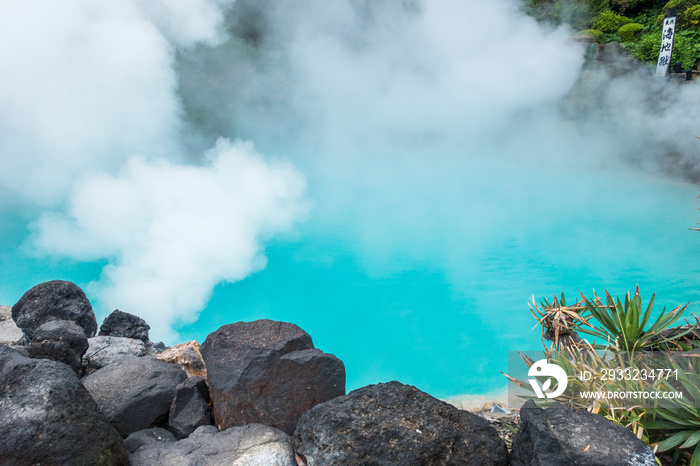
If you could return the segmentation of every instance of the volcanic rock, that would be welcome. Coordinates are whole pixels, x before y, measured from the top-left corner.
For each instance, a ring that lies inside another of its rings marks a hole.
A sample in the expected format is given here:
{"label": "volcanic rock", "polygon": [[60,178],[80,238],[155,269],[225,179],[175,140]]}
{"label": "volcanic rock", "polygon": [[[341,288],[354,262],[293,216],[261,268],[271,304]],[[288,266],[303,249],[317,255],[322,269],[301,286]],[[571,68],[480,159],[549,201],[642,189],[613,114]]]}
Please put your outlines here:
{"label": "volcanic rock", "polygon": [[653,451],[629,430],[602,417],[584,410],[572,410],[563,406],[554,405],[544,409],[537,407],[533,400],[528,400],[520,410],[521,426],[514,439],[510,460],[513,466],[539,465],[544,466],[557,466],[567,464],[574,464],[583,466],[652,466],[656,464]]}
{"label": "volcanic rock", "polygon": [[120,435],[109,424],[74,372],[64,364],[44,359],[30,359],[9,348],[0,346],[0,435],[0,463],[15,465],[53,464],[88,465],[125,465],[127,459]]}
{"label": "volcanic rock", "polygon": [[25,335],[31,339],[32,335],[37,328],[45,323],[56,320],[70,320],[82,327],[87,337],[95,336],[97,325],[94,312],[90,303],[82,290],[72,282],[56,280],[39,284],[26,292],[12,308],[12,318]]}
{"label": "volcanic rock", "polygon": [[205,425],[211,425],[213,420],[211,409],[209,405],[210,398],[208,388],[206,381],[203,377],[190,377],[177,387],[175,396],[171,404],[169,416],[169,427],[172,433],[179,439],[185,438],[195,431],[199,427]]}
{"label": "volcanic rock", "polygon": [[162,362],[150,356],[138,357],[128,356],[93,373],[83,377],[82,382],[107,418],[124,438],[134,432],[166,422],[170,408],[177,386],[186,379],[186,375],[178,366]]}
{"label": "volcanic rock", "polygon": [[191,436],[203,434],[212,434],[217,433],[220,431],[219,430],[216,426],[212,425],[204,425],[199,427],[189,436]]}
{"label": "volcanic rock", "polygon": [[172,433],[165,429],[161,428],[152,428],[148,429],[144,429],[130,434],[124,441],[124,446],[129,453],[135,453],[142,445],[159,442],[175,442],[176,440]]}
{"label": "volcanic rock", "polygon": [[12,319],[8,319],[0,321],[0,345],[13,345],[18,344],[21,340],[22,342],[24,334],[17,326]]}
{"label": "volcanic rock", "polygon": [[168,349],[170,348],[167,346],[161,341],[162,342],[154,342],[156,343],[150,342],[147,346],[150,350],[154,352],[156,355],[163,352]]}
{"label": "volcanic rock", "polygon": [[297,454],[304,458],[308,466],[373,464],[391,465],[508,465],[508,455],[505,443],[499,437],[495,429],[483,418],[439,400],[413,387],[396,382],[388,382],[364,387],[314,407],[300,417],[294,436],[294,444]]}
{"label": "volcanic rock", "polygon": [[11,310],[11,306],[1,305],[0,306],[0,322],[4,321],[9,320],[12,318]]}
{"label": "volcanic rock", "polygon": [[99,336],[106,336],[123,337],[142,340],[145,344],[149,342],[149,333],[150,327],[145,320],[140,317],[118,310],[115,310],[105,319],[100,327]]}
{"label": "volcanic rock", "polygon": [[88,347],[88,340],[82,328],[72,321],[62,320],[54,320],[43,324],[35,330],[27,347],[29,355],[33,358],[42,359],[48,359],[63,363],[71,367],[78,375],[82,375],[81,357],[86,351]]}
{"label": "volcanic rock", "polygon": [[103,336],[99,336],[88,339],[89,346],[83,358],[82,364],[87,375],[97,370],[114,363],[128,356],[144,356],[148,353],[146,347],[141,340],[121,337]]}
{"label": "volcanic rock", "polygon": [[290,434],[294,431],[299,416],[313,406],[345,394],[345,371],[343,363],[333,355],[324,353],[314,347],[310,336],[296,325],[268,320],[259,320],[252,322],[240,322],[224,326],[209,335],[201,348],[207,370],[207,378],[213,404],[215,422],[221,430],[237,425],[260,423],[278,428]]}
{"label": "volcanic rock", "polygon": [[226,465],[247,466],[297,466],[290,437],[283,432],[268,426],[257,424],[251,424],[232,428],[216,433],[204,433],[196,432],[186,439],[175,442],[155,442],[141,446],[130,458],[130,466],[144,466],[161,465],[166,466],[201,465],[222,466]]}
{"label": "volcanic rock", "polygon": [[159,360],[166,362],[174,363],[178,365],[191,377],[195,376],[200,377],[206,377],[206,368],[200,350],[200,344],[196,341],[185,342],[163,351],[156,356]]}

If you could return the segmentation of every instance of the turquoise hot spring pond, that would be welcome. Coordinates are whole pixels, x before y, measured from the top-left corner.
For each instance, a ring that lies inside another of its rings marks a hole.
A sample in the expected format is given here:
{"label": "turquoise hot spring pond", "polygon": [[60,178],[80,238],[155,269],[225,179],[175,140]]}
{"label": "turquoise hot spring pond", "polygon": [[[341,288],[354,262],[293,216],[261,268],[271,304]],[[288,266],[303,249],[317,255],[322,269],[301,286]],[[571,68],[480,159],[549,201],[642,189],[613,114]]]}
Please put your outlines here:
{"label": "turquoise hot spring pond", "polygon": [[[526,175],[510,189],[489,191],[489,176],[475,176],[428,195],[419,193],[407,201],[413,207],[397,212],[390,196],[340,203],[331,196],[318,195],[322,188],[310,178],[309,197],[314,204],[309,217],[288,235],[266,241],[267,267],[239,282],[219,284],[197,321],[177,328],[181,341],[195,339],[202,342],[210,332],[227,323],[266,318],[296,323],[312,336],[316,346],[339,357],[346,364],[348,389],[393,379],[412,384],[438,397],[503,391],[508,385],[499,371],[507,371],[508,351],[540,349],[540,333],[528,311],[527,302],[533,294],[537,300],[564,292],[571,298],[594,289],[621,295],[639,283],[644,303],[657,291],[656,311],[690,301],[688,315],[699,312],[700,233],[688,230],[696,225],[696,186],[640,174],[609,171],[584,174],[574,184],[566,175],[553,182],[533,184]],[[80,262],[35,254],[28,239],[28,223],[21,215],[5,212],[0,223],[0,236],[4,245],[0,258],[0,303],[12,305],[30,287],[45,280],[66,279],[85,287],[98,278],[105,262]],[[95,305],[99,321],[112,311]]]}

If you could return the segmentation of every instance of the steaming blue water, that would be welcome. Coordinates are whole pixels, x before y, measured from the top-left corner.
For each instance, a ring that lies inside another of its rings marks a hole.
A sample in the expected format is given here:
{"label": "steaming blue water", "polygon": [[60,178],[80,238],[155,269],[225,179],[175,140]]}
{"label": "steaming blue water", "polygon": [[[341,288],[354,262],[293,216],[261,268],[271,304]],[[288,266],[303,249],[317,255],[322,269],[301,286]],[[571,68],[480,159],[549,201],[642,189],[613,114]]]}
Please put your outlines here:
{"label": "steaming blue water", "polygon": [[[439,396],[484,392],[507,387],[500,371],[506,371],[507,351],[540,349],[539,330],[530,331],[534,323],[526,307],[529,297],[550,297],[563,291],[573,299],[579,291],[608,288],[613,294],[621,294],[639,283],[645,303],[656,290],[658,309],[691,300],[691,311],[698,313],[700,266],[700,233],[687,230],[696,224],[695,186],[635,175],[588,175],[582,179],[574,177],[533,184],[526,175],[506,192],[498,189],[488,192],[489,181],[467,183],[434,195],[423,193],[409,199],[412,210],[395,213],[389,198],[357,201],[358,208],[317,197],[310,187],[316,206],[310,219],[291,237],[277,239],[267,244],[268,268],[240,282],[218,286],[198,322],[179,329],[182,338],[203,341],[208,333],[232,321],[268,318],[296,323],[312,335],[316,346],[341,358],[346,366],[349,389],[396,378]],[[31,249],[23,245],[26,225],[21,218],[4,214],[0,234],[5,246],[0,254],[0,303],[12,304],[33,284],[56,278],[72,280],[83,286],[98,278],[103,263],[85,263],[31,256]],[[452,198],[445,211],[440,211],[441,196]],[[97,309],[101,317],[111,310]]]}

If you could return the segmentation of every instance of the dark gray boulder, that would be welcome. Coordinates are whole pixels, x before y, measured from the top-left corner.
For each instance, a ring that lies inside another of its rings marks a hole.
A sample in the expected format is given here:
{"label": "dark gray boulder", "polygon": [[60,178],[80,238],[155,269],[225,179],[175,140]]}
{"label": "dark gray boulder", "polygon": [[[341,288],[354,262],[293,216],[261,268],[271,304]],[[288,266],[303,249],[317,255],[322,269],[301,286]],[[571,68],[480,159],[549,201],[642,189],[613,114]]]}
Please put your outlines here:
{"label": "dark gray boulder", "polygon": [[170,348],[162,342],[158,342],[154,343],[152,342],[148,345],[152,351],[156,354],[162,353],[163,352]]}
{"label": "dark gray boulder", "polygon": [[537,407],[533,400],[528,400],[520,410],[521,425],[513,441],[510,461],[513,466],[537,465],[542,466],[556,466],[568,464],[583,466],[656,466],[653,451],[629,430],[602,417],[584,410],[572,410],[563,406],[554,405],[544,409]]}
{"label": "dark gray boulder", "polygon": [[188,378],[177,387],[175,396],[171,404],[169,416],[169,430],[179,439],[186,438],[199,427],[205,425],[211,425],[213,421],[211,408],[209,404],[210,398],[207,384],[205,378],[196,376]]}
{"label": "dark gray boulder", "polygon": [[118,361],[127,356],[136,356],[138,357],[147,355],[147,348],[141,340],[121,337],[103,336],[99,336],[88,339],[89,346],[83,357],[82,362],[84,369],[86,375],[95,372],[95,371]]}
{"label": "dark gray boulder", "polygon": [[78,355],[82,357],[88,348],[88,340],[83,329],[75,323],[71,321],[61,320],[55,320],[43,324],[35,330],[31,342],[37,342],[43,340],[47,341],[51,340],[63,342]]}
{"label": "dark gray boulder", "polygon": [[171,403],[178,385],[186,379],[186,374],[176,365],[162,362],[150,356],[138,357],[128,356],[93,373],[83,377],[82,382],[96,402],[108,420],[123,437],[140,430],[166,423]]}
{"label": "dark gray boulder", "polygon": [[271,427],[257,424],[243,426],[233,427],[224,431],[214,433],[196,432],[186,439],[171,443],[157,442],[141,446],[130,458],[130,466],[150,466],[154,465],[165,466],[227,466],[231,465],[242,466],[297,466],[290,437],[284,433]]}
{"label": "dark gray boulder", "polygon": [[191,436],[195,435],[206,434],[213,434],[219,432],[218,428],[216,426],[212,425],[205,425],[198,427],[191,435]]}
{"label": "dark gray boulder", "polygon": [[80,375],[82,375],[82,366],[81,359],[88,347],[88,340],[82,328],[72,321],[60,320],[54,320],[43,324],[35,330],[27,346],[28,353],[32,358],[43,359],[48,359],[63,363],[69,366]]}
{"label": "dark gray boulder", "polygon": [[342,361],[330,354],[324,353],[314,347],[310,336],[296,325],[268,320],[259,320],[252,322],[240,322],[224,326],[209,335],[200,349],[207,369],[207,379],[213,404],[215,422],[221,430],[232,426],[259,423],[275,427],[292,435],[300,415],[315,405],[345,394],[345,369]]}
{"label": "dark gray boulder", "polygon": [[100,412],[96,404],[73,371],[67,365],[44,359],[30,359],[9,348],[0,346],[0,441],[0,464],[23,465],[126,465],[127,458],[121,437]]}
{"label": "dark gray boulder", "polygon": [[176,440],[172,433],[165,429],[161,428],[152,428],[148,429],[144,429],[130,434],[124,441],[124,446],[129,453],[135,453],[142,445],[159,442],[175,442]]}
{"label": "dark gray boulder", "polygon": [[145,320],[140,317],[116,309],[105,319],[100,327],[99,336],[108,336],[123,337],[142,340],[145,344],[149,342],[149,333],[150,327]]}
{"label": "dark gray boulder", "polygon": [[34,332],[42,324],[55,320],[68,320],[74,322],[83,329],[88,338],[94,336],[97,329],[97,325],[94,312],[90,303],[82,290],[72,282],[57,280],[39,284],[27,291],[12,308],[12,319],[30,340]]}
{"label": "dark gray boulder", "polygon": [[364,387],[314,407],[300,417],[294,436],[295,450],[309,466],[373,464],[378,465],[508,465],[507,447],[494,428],[483,418],[445,403],[413,387],[396,382],[390,382]]}

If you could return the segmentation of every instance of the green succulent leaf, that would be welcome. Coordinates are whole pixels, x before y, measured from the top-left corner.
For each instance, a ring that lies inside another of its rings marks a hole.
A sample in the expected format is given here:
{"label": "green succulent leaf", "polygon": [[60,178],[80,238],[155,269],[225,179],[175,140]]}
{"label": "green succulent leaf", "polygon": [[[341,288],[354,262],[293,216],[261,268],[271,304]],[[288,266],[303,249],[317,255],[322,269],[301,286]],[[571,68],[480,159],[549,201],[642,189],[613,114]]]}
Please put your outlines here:
{"label": "green succulent leaf", "polygon": [[689,430],[684,430],[686,431],[679,432],[668,438],[658,443],[658,451],[663,452],[678,446],[690,438],[697,431]]}

